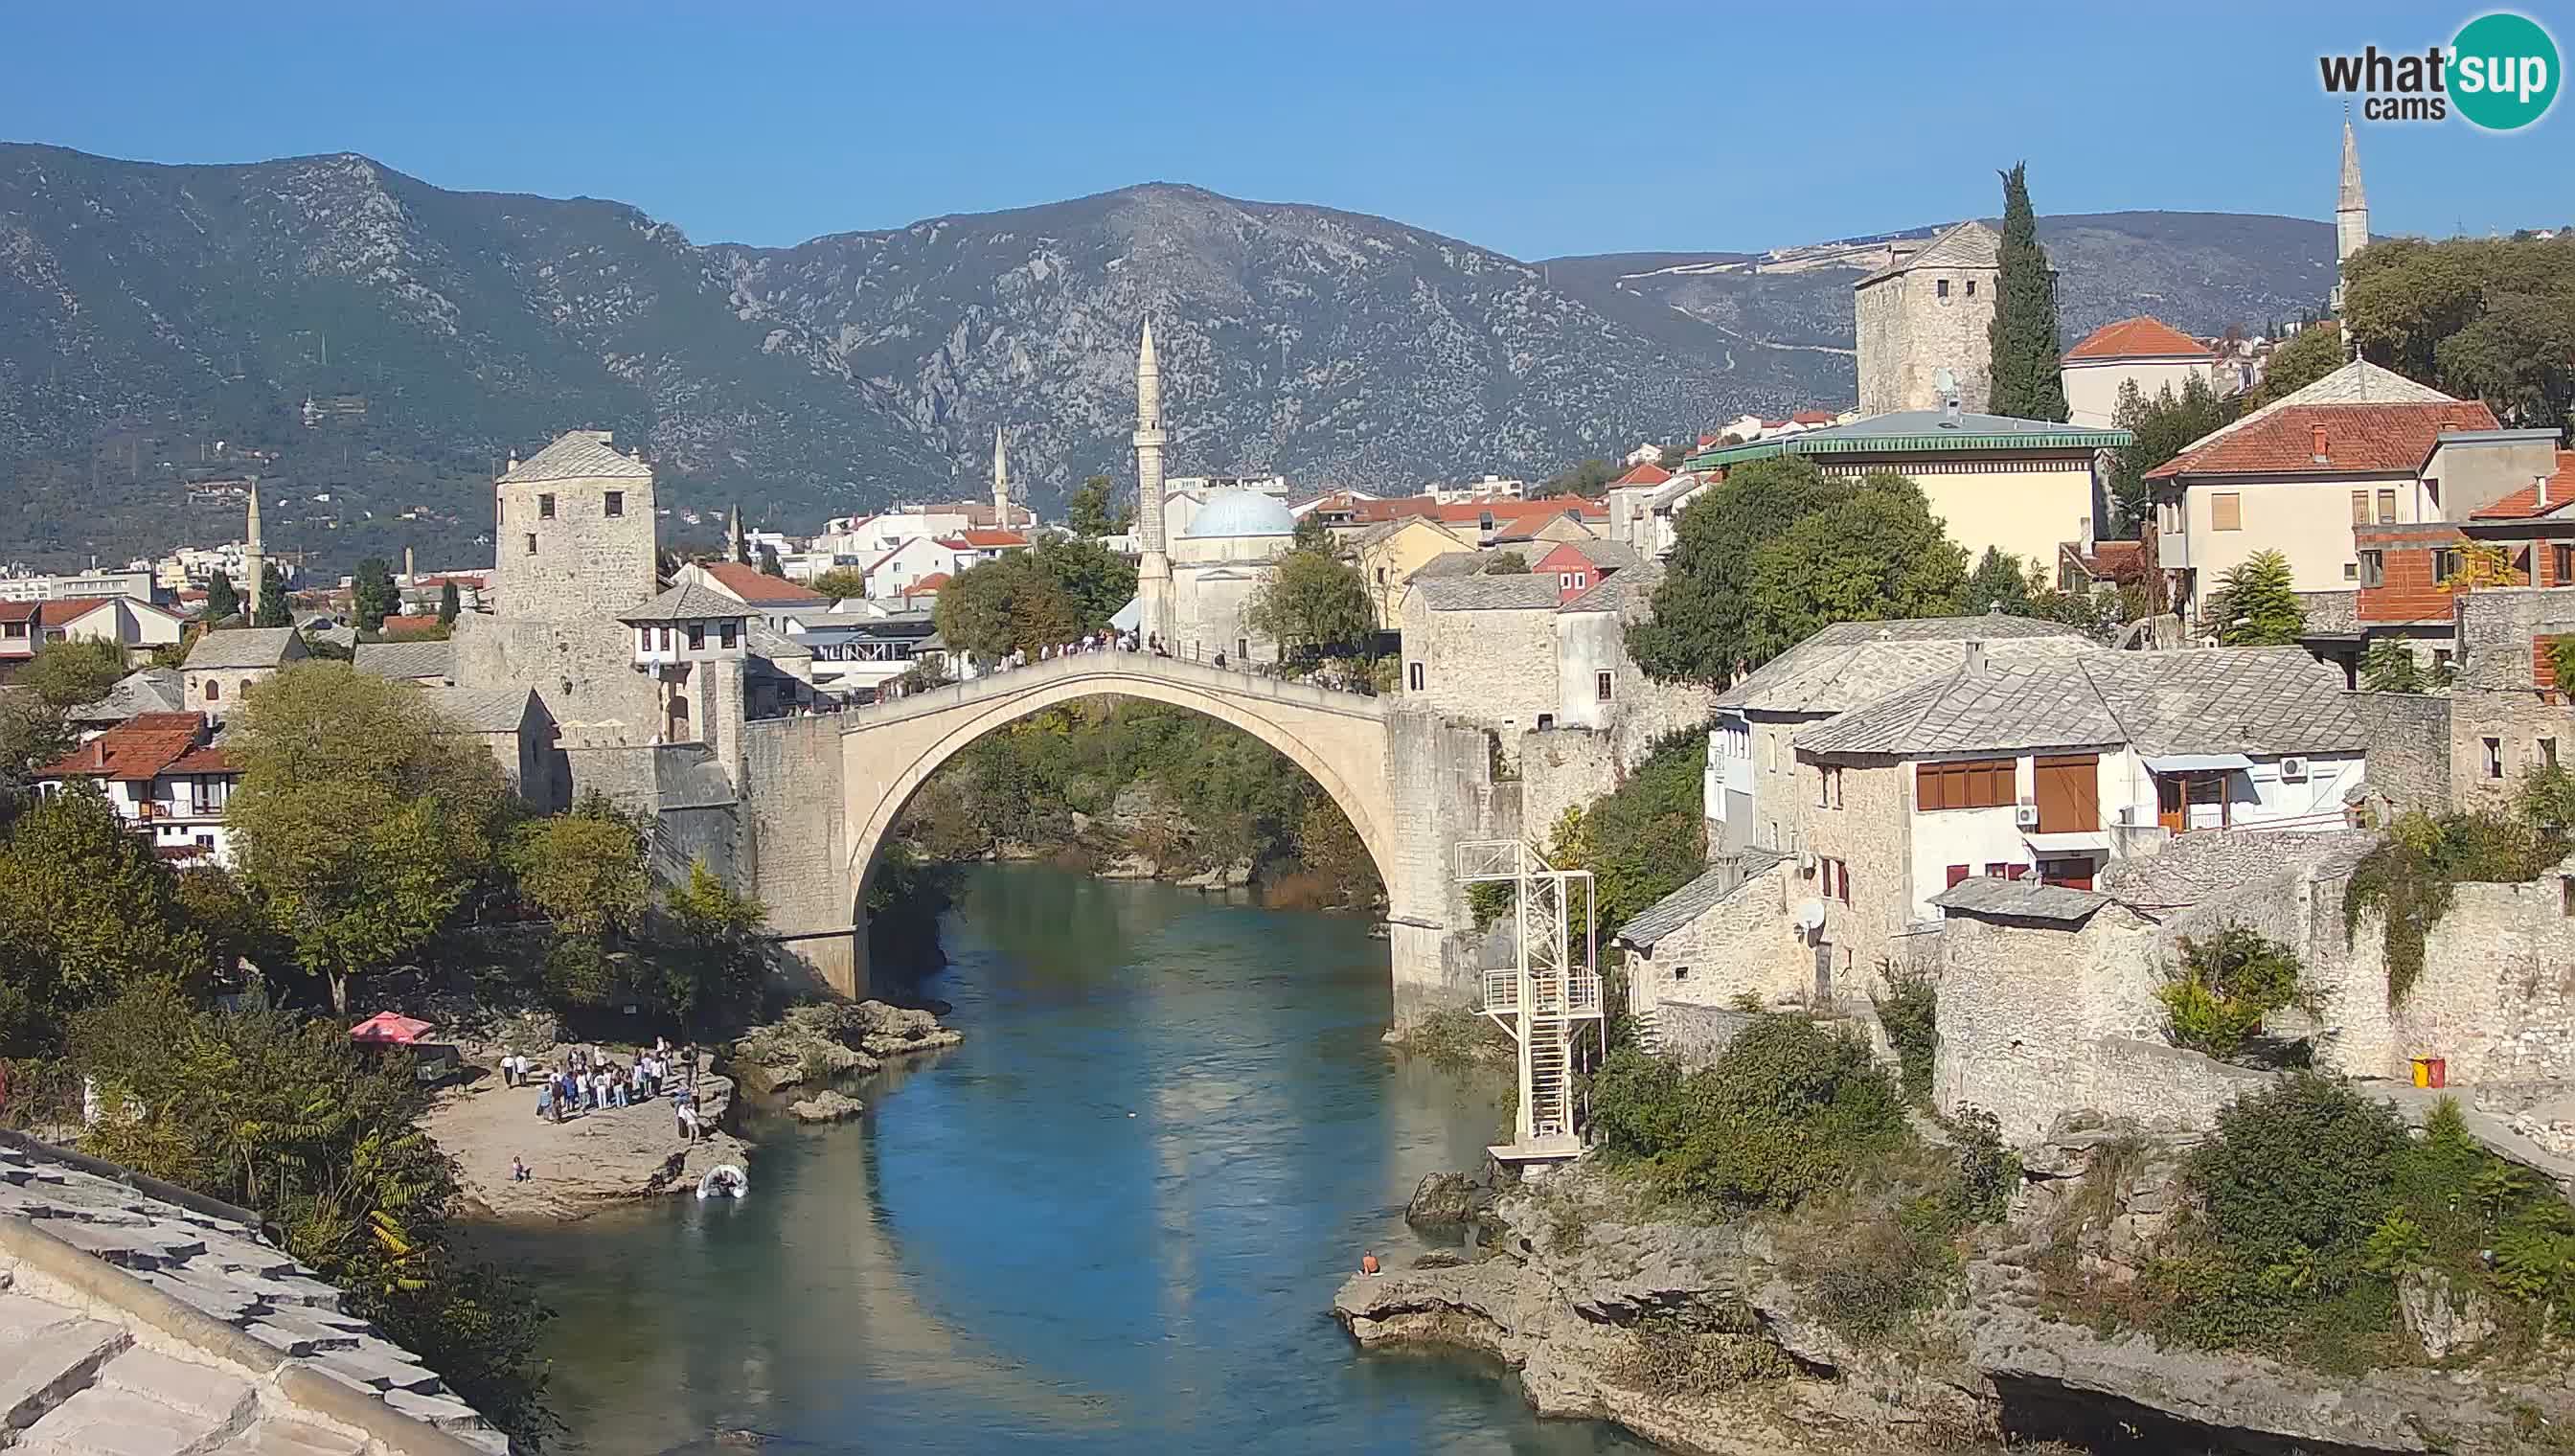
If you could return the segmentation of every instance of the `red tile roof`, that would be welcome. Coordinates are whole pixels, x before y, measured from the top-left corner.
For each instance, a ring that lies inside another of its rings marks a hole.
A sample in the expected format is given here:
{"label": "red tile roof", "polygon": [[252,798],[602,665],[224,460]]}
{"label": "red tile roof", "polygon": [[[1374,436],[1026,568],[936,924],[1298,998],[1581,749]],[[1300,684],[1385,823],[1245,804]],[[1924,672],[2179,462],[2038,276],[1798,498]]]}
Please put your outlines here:
{"label": "red tile roof", "polygon": [[2131,582],[2143,579],[2145,563],[2144,547],[2140,541],[2096,541],[2089,554],[2078,551],[2071,542],[2064,548],[2095,581]]}
{"label": "red tile roof", "polygon": [[434,614],[419,615],[389,615],[383,620],[380,630],[381,634],[421,631],[436,628],[440,619]]}
{"label": "red tile roof", "polygon": [[2556,470],[2547,482],[2547,505],[2541,505],[2538,483],[2508,495],[2471,514],[2471,520],[2507,520],[2528,519],[2554,514],[2575,502],[2575,452],[2556,452]]}
{"label": "red tile roof", "polygon": [[1003,549],[1025,547],[1029,544],[1027,536],[1021,532],[980,528],[970,528],[951,540],[976,549]]}
{"label": "red tile roof", "polygon": [[167,771],[198,749],[207,727],[203,718],[196,713],[145,713],[107,731],[36,773],[39,778],[85,777],[119,780],[147,780]]}
{"label": "red tile roof", "polygon": [[2187,357],[2194,358],[2214,358],[2212,352],[2201,343],[2149,316],[2138,316],[2101,326],[2064,355],[2067,360]]}
{"label": "red tile roof", "polygon": [[703,564],[701,571],[738,600],[750,605],[810,605],[829,601],[823,595],[784,579],[767,575],[755,568],[738,563]]}
{"label": "red tile roof", "polygon": [[1789,422],[1801,426],[1820,426],[1832,424],[1836,417],[1831,413],[1818,410],[1799,411],[1792,415]]}
{"label": "red tile roof", "polygon": [[[2286,407],[2248,423],[2149,472],[2147,479],[2294,473],[2410,473],[2418,468],[2443,431],[2497,429],[2496,417],[2480,402],[2334,404]],[[2320,430],[2324,448],[2319,452],[2315,441]]]}
{"label": "red tile roof", "polygon": [[1670,478],[1670,472],[1664,471],[1656,463],[1647,462],[1639,464],[1609,484],[1613,487],[1642,486],[1656,486],[1666,483]]}
{"label": "red tile roof", "polygon": [[172,773],[199,774],[229,774],[241,772],[241,765],[232,758],[228,750],[213,746],[202,746],[191,750],[170,764],[164,771]]}

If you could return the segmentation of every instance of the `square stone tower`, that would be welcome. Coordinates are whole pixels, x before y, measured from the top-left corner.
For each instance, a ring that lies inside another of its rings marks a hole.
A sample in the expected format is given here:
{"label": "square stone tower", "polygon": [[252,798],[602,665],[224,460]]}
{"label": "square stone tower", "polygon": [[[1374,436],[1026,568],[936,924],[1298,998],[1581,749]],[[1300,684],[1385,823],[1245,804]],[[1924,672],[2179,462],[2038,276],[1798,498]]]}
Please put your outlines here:
{"label": "square stone tower", "polygon": [[1989,328],[1996,312],[1999,272],[1999,234],[1977,221],[1952,226],[1926,242],[1907,240],[1890,245],[1889,262],[1854,285],[1859,411],[1864,415],[1939,409],[1944,403],[1934,382],[1941,367],[1954,372],[1962,411],[1983,412],[1988,406],[1991,371]]}

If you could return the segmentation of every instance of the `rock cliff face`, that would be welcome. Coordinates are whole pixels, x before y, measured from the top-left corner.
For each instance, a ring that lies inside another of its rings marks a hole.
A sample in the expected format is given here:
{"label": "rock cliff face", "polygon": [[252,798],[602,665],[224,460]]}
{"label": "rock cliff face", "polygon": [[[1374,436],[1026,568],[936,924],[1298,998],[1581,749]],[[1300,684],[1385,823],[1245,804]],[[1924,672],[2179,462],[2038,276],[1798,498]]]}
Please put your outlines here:
{"label": "rock cliff face", "polygon": [[[1758,1228],[1600,1217],[1596,1172],[1562,1169],[1537,1184],[1503,1189],[1483,1224],[1485,1249],[1465,1263],[1435,1256],[1410,1269],[1352,1278],[1336,1294],[1332,1312],[1363,1346],[1438,1344],[1485,1351],[1510,1365],[1540,1412],[1609,1419],[1669,1449],[1720,1456],[1774,1456],[1780,1452],[1927,1451],[2036,1440],[2162,1451],[2277,1453],[2449,1452],[2497,1455],[2567,1449],[2554,1433],[2575,1430],[2575,1391],[2562,1368],[2384,1370],[2342,1379],[2256,1357],[2170,1348],[2136,1334],[2108,1338],[2048,1316],[2034,1267],[2058,1249],[2059,1210],[2084,1193],[2080,1147],[2023,1193],[2006,1223],[1986,1230],[1966,1268],[1966,1297],[1891,1340],[1860,1349],[1822,1323]],[[2124,1163],[2107,1198],[2096,1188],[2072,1256],[2115,1275],[2173,1215],[2169,1159]],[[2456,1330],[2463,1314],[2427,1295],[2414,1301],[2439,1330]]]}

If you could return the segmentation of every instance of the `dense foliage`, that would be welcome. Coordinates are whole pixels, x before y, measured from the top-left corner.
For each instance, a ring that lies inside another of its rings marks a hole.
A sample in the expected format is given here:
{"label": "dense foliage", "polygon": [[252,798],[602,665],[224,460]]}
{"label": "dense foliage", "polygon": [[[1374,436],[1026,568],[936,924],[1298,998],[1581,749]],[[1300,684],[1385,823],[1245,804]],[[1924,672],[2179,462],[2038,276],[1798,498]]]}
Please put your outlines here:
{"label": "dense foliage", "polygon": [[952,650],[970,652],[990,662],[1017,650],[1035,658],[1041,650],[1070,643],[1089,633],[1106,630],[1111,618],[1136,595],[1136,567],[1095,540],[1059,537],[969,568],[955,576],[939,593],[933,615],[941,635]]}
{"label": "dense foliage", "polygon": [[2182,937],[2182,963],[2156,992],[2167,1014],[2167,1036],[2176,1045],[2218,1057],[2234,1056],[2260,1028],[2265,1014],[2294,1003],[2300,998],[2299,963],[2289,947],[2242,926],[2227,926],[2207,938]]}
{"label": "dense foliage", "polygon": [[2261,384],[2245,399],[2244,407],[2248,412],[2272,404],[2334,372],[2345,363],[2345,349],[2339,327],[2330,322],[2311,324],[2274,348],[2266,363]]}
{"label": "dense foliage", "polygon": [[2004,195],[1995,316],[1988,327],[1991,363],[1990,414],[2042,421],[2065,422],[2069,412],[2062,384],[2056,279],[2037,237],[2036,219],[2026,184],[2025,162],[2001,174]]}
{"label": "dense foliage", "polygon": [[2132,442],[2111,452],[2109,492],[2123,532],[2131,535],[2149,518],[2152,508],[2146,475],[2177,457],[2183,450],[2235,420],[2239,400],[2218,397],[2207,381],[2194,372],[2177,395],[2168,383],[2151,400],[2144,397],[2133,380],[2121,382],[2114,407],[2114,424],[2132,435]]}
{"label": "dense foliage", "polygon": [[220,624],[228,621],[241,611],[239,596],[229,576],[220,571],[210,574],[207,586],[207,597],[201,619],[208,624]]}
{"label": "dense foliage", "polygon": [[2280,552],[2264,549],[2229,568],[2206,606],[2206,623],[2224,647],[2293,646],[2305,632],[2305,608],[2296,594],[2291,569]]}
{"label": "dense foliage", "polygon": [[1365,581],[1357,569],[1325,547],[1298,547],[1284,554],[1242,609],[1247,631],[1278,643],[1283,659],[1311,661],[1322,656],[1344,656],[1364,649],[1372,638],[1376,624]]}
{"label": "dense foliage", "polygon": [[400,597],[392,577],[390,565],[384,558],[372,556],[359,561],[352,579],[353,612],[359,632],[372,636],[381,631],[385,618],[399,611]]}
{"label": "dense foliage", "polygon": [[2562,427],[2575,417],[2575,235],[2562,232],[2554,239],[2397,239],[2374,243],[2350,261],[2344,315],[2365,357],[2455,396],[2482,399],[2509,424]]}
{"label": "dense foliage", "polygon": [[104,794],[85,780],[42,801],[17,818],[0,848],[0,880],[9,886],[0,904],[0,1056],[46,1055],[57,1046],[73,1017],[155,976],[185,976],[201,988],[211,951],[181,902],[178,877],[124,821]]}
{"label": "dense foliage", "polygon": [[2454,671],[2446,665],[2428,671],[2406,644],[2390,637],[2373,641],[2364,652],[2358,665],[2361,689],[2369,692],[2421,694],[2447,687]]}
{"label": "dense foliage", "polygon": [[1067,527],[1078,537],[1093,540],[1125,533],[1132,527],[1132,513],[1114,509],[1115,484],[1108,476],[1093,476],[1068,499]]}
{"label": "dense foliage", "polygon": [[[2383,941],[2389,1004],[2401,1003],[2423,969],[2427,933],[2452,904],[2454,885],[2462,881],[2525,882],[2564,856],[2567,847],[2557,828],[2544,828],[2528,819],[2488,813],[2451,813],[2435,817],[2417,811],[2396,819],[2383,839],[2353,869],[2343,897],[2346,938],[2356,933],[2361,916],[2374,909],[2383,915]],[[2543,797],[2525,799],[2525,810],[2545,802]]]}
{"label": "dense foliage", "polygon": [[1889,1041],[1898,1055],[1902,1089],[1908,1102],[1928,1106],[1937,1048],[1937,980],[1929,970],[1881,959],[1878,977],[1887,989],[1882,995],[1873,995],[1873,1003]]}

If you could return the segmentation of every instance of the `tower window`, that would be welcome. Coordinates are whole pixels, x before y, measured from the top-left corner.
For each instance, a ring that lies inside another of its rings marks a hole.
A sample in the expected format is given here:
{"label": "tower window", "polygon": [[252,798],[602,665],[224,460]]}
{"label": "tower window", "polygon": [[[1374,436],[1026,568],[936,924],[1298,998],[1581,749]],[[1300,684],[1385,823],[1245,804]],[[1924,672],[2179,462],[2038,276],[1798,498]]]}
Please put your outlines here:
{"label": "tower window", "polygon": [[720,647],[724,649],[733,649],[737,642],[737,628],[735,623],[728,621],[719,624],[718,634]]}
{"label": "tower window", "polygon": [[604,515],[609,518],[619,518],[623,516],[624,492],[612,491],[606,493],[604,499]]}
{"label": "tower window", "polygon": [[1975,280],[1970,279],[1965,282],[1965,297],[1972,298],[1976,296],[1977,284]]}
{"label": "tower window", "polygon": [[1938,299],[1945,300],[1950,297],[1950,280],[1944,278],[1935,281],[1935,294]]}
{"label": "tower window", "polygon": [[552,493],[539,494],[538,500],[540,520],[553,520],[556,515],[556,498]]}
{"label": "tower window", "polygon": [[703,650],[706,645],[704,624],[693,623],[687,628],[688,645],[691,650]]}
{"label": "tower window", "polygon": [[205,682],[205,698],[209,703],[221,700],[221,686],[219,682],[210,679]]}
{"label": "tower window", "polygon": [[538,551],[538,539],[535,533],[527,533],[524,538],[526,555],[536,555]]}
{"label": "tower window", "polygon": [[1612,701],[1613,691],[1613,674],[1609,671],[1596,671],[1595,676],[1595,693],[1597,702],[1607,703]]}
{"label": "tower window", "polygon": [[1424,686],[1424,665],[1418,661],[1407,665],[1407,686],[1410,691],[1421,691]]}

